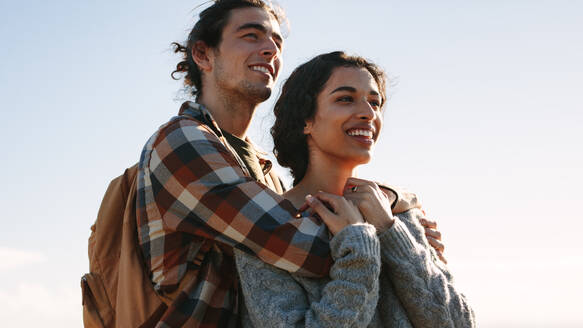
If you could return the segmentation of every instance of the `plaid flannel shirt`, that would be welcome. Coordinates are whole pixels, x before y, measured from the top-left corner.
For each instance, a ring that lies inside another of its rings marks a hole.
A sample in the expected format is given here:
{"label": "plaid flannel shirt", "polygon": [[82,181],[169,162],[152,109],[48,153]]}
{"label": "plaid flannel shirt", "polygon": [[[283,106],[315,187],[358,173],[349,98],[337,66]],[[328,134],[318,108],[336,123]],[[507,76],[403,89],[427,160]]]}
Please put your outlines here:
{"label": "plaid flannel shirt", "polygon": [[138,236],[145,262],[150,272],[155,289],[168,300],[169,307],[159,320],[157,327],[196,326],[233,326],[237,324],[238,298],[238,284],[232,249],[234,247],[257,256],[265,262],[285,270],[307,276],[327,276],[331,263],[328,235],[325,226],[311,218],[294,219],[295,208],[278,194],[251,178],[244,164],[225,139],[208,111],[201,104],[186,102],[181,106],[180,114],[161,127],[146,143],[139,162],[137,212]]}

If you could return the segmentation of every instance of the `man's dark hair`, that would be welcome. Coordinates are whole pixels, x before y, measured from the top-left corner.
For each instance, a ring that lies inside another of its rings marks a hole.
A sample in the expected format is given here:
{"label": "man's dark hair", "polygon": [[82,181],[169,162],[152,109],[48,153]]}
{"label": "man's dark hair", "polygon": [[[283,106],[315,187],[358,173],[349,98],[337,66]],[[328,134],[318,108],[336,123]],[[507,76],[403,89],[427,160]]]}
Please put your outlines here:
{"label": "man's dark hair", "polygon": [[381,97],[381,106],[383,106],[386,99],[385,94],[386,76],[381,68],[359,56],[350,56],[340,51],[320,55],[301,65],[294,70],[283,86],[281,94],[274,107],[275,121],[271,131],[274,143],[274,153],[280,165],[290,168],[295,185],[304,177],[309,161],[307,141],[304,129],[306,120],[313,118],[315,114],[317,103],[317,98],[336,67],[352,67],[365,69],[371,74],[378,86]]}
{"label": "man's dark hair", "polygon": [[193,88],[192,95],[200,95],[202,88],[202,81],[201,72],[197,65],[194,61],[192,55],[192,47],[199,41],[204,42],[208,47],[216,49],[220,44],[223,30],[230,18],[230,13],[233,9],[253,7],[265,9],[268,12],[281,24],[285,19],[284,14],[281,8],[277,7],[277,11],[261,0],[213,0],[214,4],[202,11],[199,15],[199,19],[190,32],[185,46],[175,41],[172,44],[175,53],[182,53],[183,57],[174,70],[171,75],[173,79],[179,79],[175,77],[175,73],[186,73],[184,84]]}

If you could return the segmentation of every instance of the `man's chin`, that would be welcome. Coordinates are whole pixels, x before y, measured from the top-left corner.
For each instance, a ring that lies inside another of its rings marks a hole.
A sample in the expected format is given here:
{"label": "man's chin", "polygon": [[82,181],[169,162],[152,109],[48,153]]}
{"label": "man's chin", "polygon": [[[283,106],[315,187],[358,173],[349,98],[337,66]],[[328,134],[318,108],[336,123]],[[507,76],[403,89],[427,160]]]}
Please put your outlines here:
{"label": "man's chin", "polygon": [[261,85],[261,86],[249,84],[247,84],[244,89],[246,90],[246,93],[248,97],[254,100],[258,103],[260,103],[266,101],[271,96],[272,92],[272,86]]}
{"label": "man's chin", "polygon": [[265,88],[258,96],[257,98],[263,102],[269,99],[272,93],[272,89],[270,88]]}

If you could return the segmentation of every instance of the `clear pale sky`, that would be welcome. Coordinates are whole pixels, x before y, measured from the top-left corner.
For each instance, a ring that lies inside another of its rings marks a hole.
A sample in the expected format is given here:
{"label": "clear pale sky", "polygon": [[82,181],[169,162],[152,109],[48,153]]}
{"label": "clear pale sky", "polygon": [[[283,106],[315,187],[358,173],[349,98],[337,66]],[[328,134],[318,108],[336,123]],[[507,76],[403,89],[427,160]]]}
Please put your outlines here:
{"label": "clear pale sky", "polygon": [[[583,327],[581,312],[583,288],[582,204],[583,162],[582,142],[583,32],[583,1],[326,1],[281,0],[292,26],[285,45],[283,81],[295,66],[322,52],[342,49],[374,60],[393,77],[383,134],[372,163],[361,168],[359,175],[406,187],[419,195],[430,217],[436,219],[444,236],[447,256],[460,288],[469,296],[481,327]],[[22,1],[0,1],[0,142],[2,146],[0,204],[0,316],[4,327],[81,327],[80,276],[88,270],[87,239],[108,182],[138,160],[141,147],[157,127],[176,114],[182,99],[181,84],[168,76],[179,58],[170,51],[170,42],[184,40],[199,10],[193,9],[203,1],[77,1]],[[251,137],[265,149],[270,150],[271,107],[278,92],[258,110]]]}

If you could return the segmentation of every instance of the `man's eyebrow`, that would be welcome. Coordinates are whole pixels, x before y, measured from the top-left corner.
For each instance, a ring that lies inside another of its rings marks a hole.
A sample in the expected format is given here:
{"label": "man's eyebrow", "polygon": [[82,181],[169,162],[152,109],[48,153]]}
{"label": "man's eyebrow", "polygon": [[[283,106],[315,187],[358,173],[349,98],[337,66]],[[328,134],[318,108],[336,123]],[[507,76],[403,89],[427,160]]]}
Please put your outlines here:
{"label": "man's eyebrow", "polygon": [[260,30],[260,31],[265,33],[267,32],[267,28],[263,25],[259,23],[245,23],[237,28],[237,31],[240,31],[246,29],[255,29]]}
{"label": "man's eyebrow", "polygon": [[348,86],[341,86],[337,88],[333,90],[333,91],[329,93],[332,94],[336,92],[343,91],[356,92],[356,88]]}
{"label": "man's eyebrow", "polygon": [[[245,23],[237,28],[237,31],[239,31],[247,29],[255,29],[261,31],[262,33],[266,33],[268,32],[267,28],[263,25],[259,23]],[[279,43],[283,43],[283,39],[281,35],[280,34],[276,32],[272,32],[273,38],[275,38]]]}

